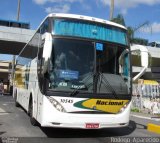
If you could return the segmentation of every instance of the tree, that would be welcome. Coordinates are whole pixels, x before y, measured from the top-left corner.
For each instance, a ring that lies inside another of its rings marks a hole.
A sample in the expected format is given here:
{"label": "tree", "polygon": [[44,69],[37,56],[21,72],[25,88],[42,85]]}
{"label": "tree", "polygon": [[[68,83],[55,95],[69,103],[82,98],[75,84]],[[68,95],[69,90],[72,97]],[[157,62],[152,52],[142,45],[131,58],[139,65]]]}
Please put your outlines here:
{"label": "tree", "polygon": [[[149,23],[150,22],[146,21],[145,22],[141,24],[136,27],[127,26],[129,27],[127,27],[129,39],[130,41],[130,43],[135,43],[139,44],[146,45],[148,44],[148,40],[140,38],[135,38],[134,36],[135,32],[139,30],[143,27],[149,24]],[[125,22],[123,15],[119,14],[118,13],[117,17],[114,18],[110,21],[123,25],[124,27],[125,25],[126,27]]]}
{"label": "tree", "polygon": [[146,21],[141,24],[133,28],[134,27],[127,27],[128,31],[128,35],[129,37],[130,43],[133,43],[143,45],[147,45],[148,44],[148,40],[147,39],[139,38],[136,37],[135,39],[134,34],[143,27],[149,24],[149,23],[150,22]]}
{"label": "tree", "polygon": [[127,27],[128,33],[129,38],[132,39],[133,39],[134,35],[134,31],[132,27],[128,26],[130,27]]}
{"label": "tree", "polygon": [[118,13],[117,17],[112,19],[111,21],[122,25],[125,26],[125,21],[123,15],[119,14]]}

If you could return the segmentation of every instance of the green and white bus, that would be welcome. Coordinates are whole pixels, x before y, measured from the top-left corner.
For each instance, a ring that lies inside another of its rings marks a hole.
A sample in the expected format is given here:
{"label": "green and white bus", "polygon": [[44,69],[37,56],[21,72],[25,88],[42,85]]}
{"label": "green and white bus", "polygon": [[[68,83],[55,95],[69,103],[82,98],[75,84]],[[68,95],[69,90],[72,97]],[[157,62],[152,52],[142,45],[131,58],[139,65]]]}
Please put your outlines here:
{"label": "green and white bus", "polygon": [[49,14],[40,25],[34,35],[22,50],[16,60],[15,74],[13,92],[13,96],[15,100],[15,105],[17,106],[21,105],[29,114],[32,125],[36,125],[38,123],[44,127],[74,128],[93,129],[119,127],[127,126],[129,122],[129,118],[131,102],[131,93],[132,88],[130,58],[130,46],[128,42],[127,30],[124,26],[105,20],[92,17],[70,14]]}

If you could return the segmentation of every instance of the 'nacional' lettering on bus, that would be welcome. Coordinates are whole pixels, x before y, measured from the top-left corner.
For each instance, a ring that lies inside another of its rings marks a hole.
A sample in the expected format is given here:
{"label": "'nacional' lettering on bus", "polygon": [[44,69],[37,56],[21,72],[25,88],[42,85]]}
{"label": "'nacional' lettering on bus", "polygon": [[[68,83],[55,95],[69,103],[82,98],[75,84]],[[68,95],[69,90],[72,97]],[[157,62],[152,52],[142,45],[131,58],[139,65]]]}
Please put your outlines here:
{"label": "'nacional' lettering on bus", "polygon": [[107,101],[97,100],[96,105],[123,105],[123,101],[117,102],[119,101]]}

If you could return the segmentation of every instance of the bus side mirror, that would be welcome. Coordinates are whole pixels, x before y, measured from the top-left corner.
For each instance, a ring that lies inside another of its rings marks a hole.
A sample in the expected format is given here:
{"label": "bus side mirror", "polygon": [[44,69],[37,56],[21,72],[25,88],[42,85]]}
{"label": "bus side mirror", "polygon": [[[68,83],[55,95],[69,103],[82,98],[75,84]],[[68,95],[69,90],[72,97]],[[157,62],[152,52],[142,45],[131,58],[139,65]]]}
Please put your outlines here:
{"label": "bus side mirror", "polygon": [[43,57],[42,66],[42,74],[44,75],[47,71],[47,60],[46,62],[44,58]]}
{"label": "bus side mirror", "polygon": [[50,65],[50,60],[52,49],[52,35],[51,34],[46,32],[43,36],[43,39],[45,39],[44,42],[43,52],[43,56],[41,57],[43,57],[43,61],[42,72],[43,75],[48,72],[48,69]]}
{"label": "bus side mirror", "polygon": [[47,59],[49,60],[45,60],[43,57],[43,63],[42,70],[42,74],[45,75],[47,73],[49,73],[50,67],[50,58]]}
{"label": "bus side mirror", "polygon": [[149,65],[149,58],[150,54],[148,50],[145,46],[139,45],[135,45],[131,46],[131,52],[134,53],[132,52],[138,53],[141,58],[141,66],[143,67],[141,71],[135,76],[133,77],[133,81],[135,81],[139,79],[146,71]]}
{"label": "bus side mirror", "polygon": [[119,58],[119,73],[120,73],[122,77],[127,78],[128,78],[129,70],[130,67],[129,58],[130,51],[127,49],[124,51],[123,51]]}

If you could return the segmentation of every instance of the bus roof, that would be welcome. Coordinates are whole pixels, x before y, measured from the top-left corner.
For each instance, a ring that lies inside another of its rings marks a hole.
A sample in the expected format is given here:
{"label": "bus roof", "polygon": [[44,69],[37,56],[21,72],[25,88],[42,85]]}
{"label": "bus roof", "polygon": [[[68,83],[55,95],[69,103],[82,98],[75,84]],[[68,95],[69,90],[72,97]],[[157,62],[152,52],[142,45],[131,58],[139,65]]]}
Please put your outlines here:
{"label": "bus roof", "polygon": [[58,13],[52,13],[47,16],[48,17],[55,17],[68,18],[72,18],[82,20],[86,20],[94,22],[97,22],[110,25],[118,27],[126,30],[126,26],[125,28],[124,26],[113,22],[98,18],[87,16],[82,15],[72,14]]}

